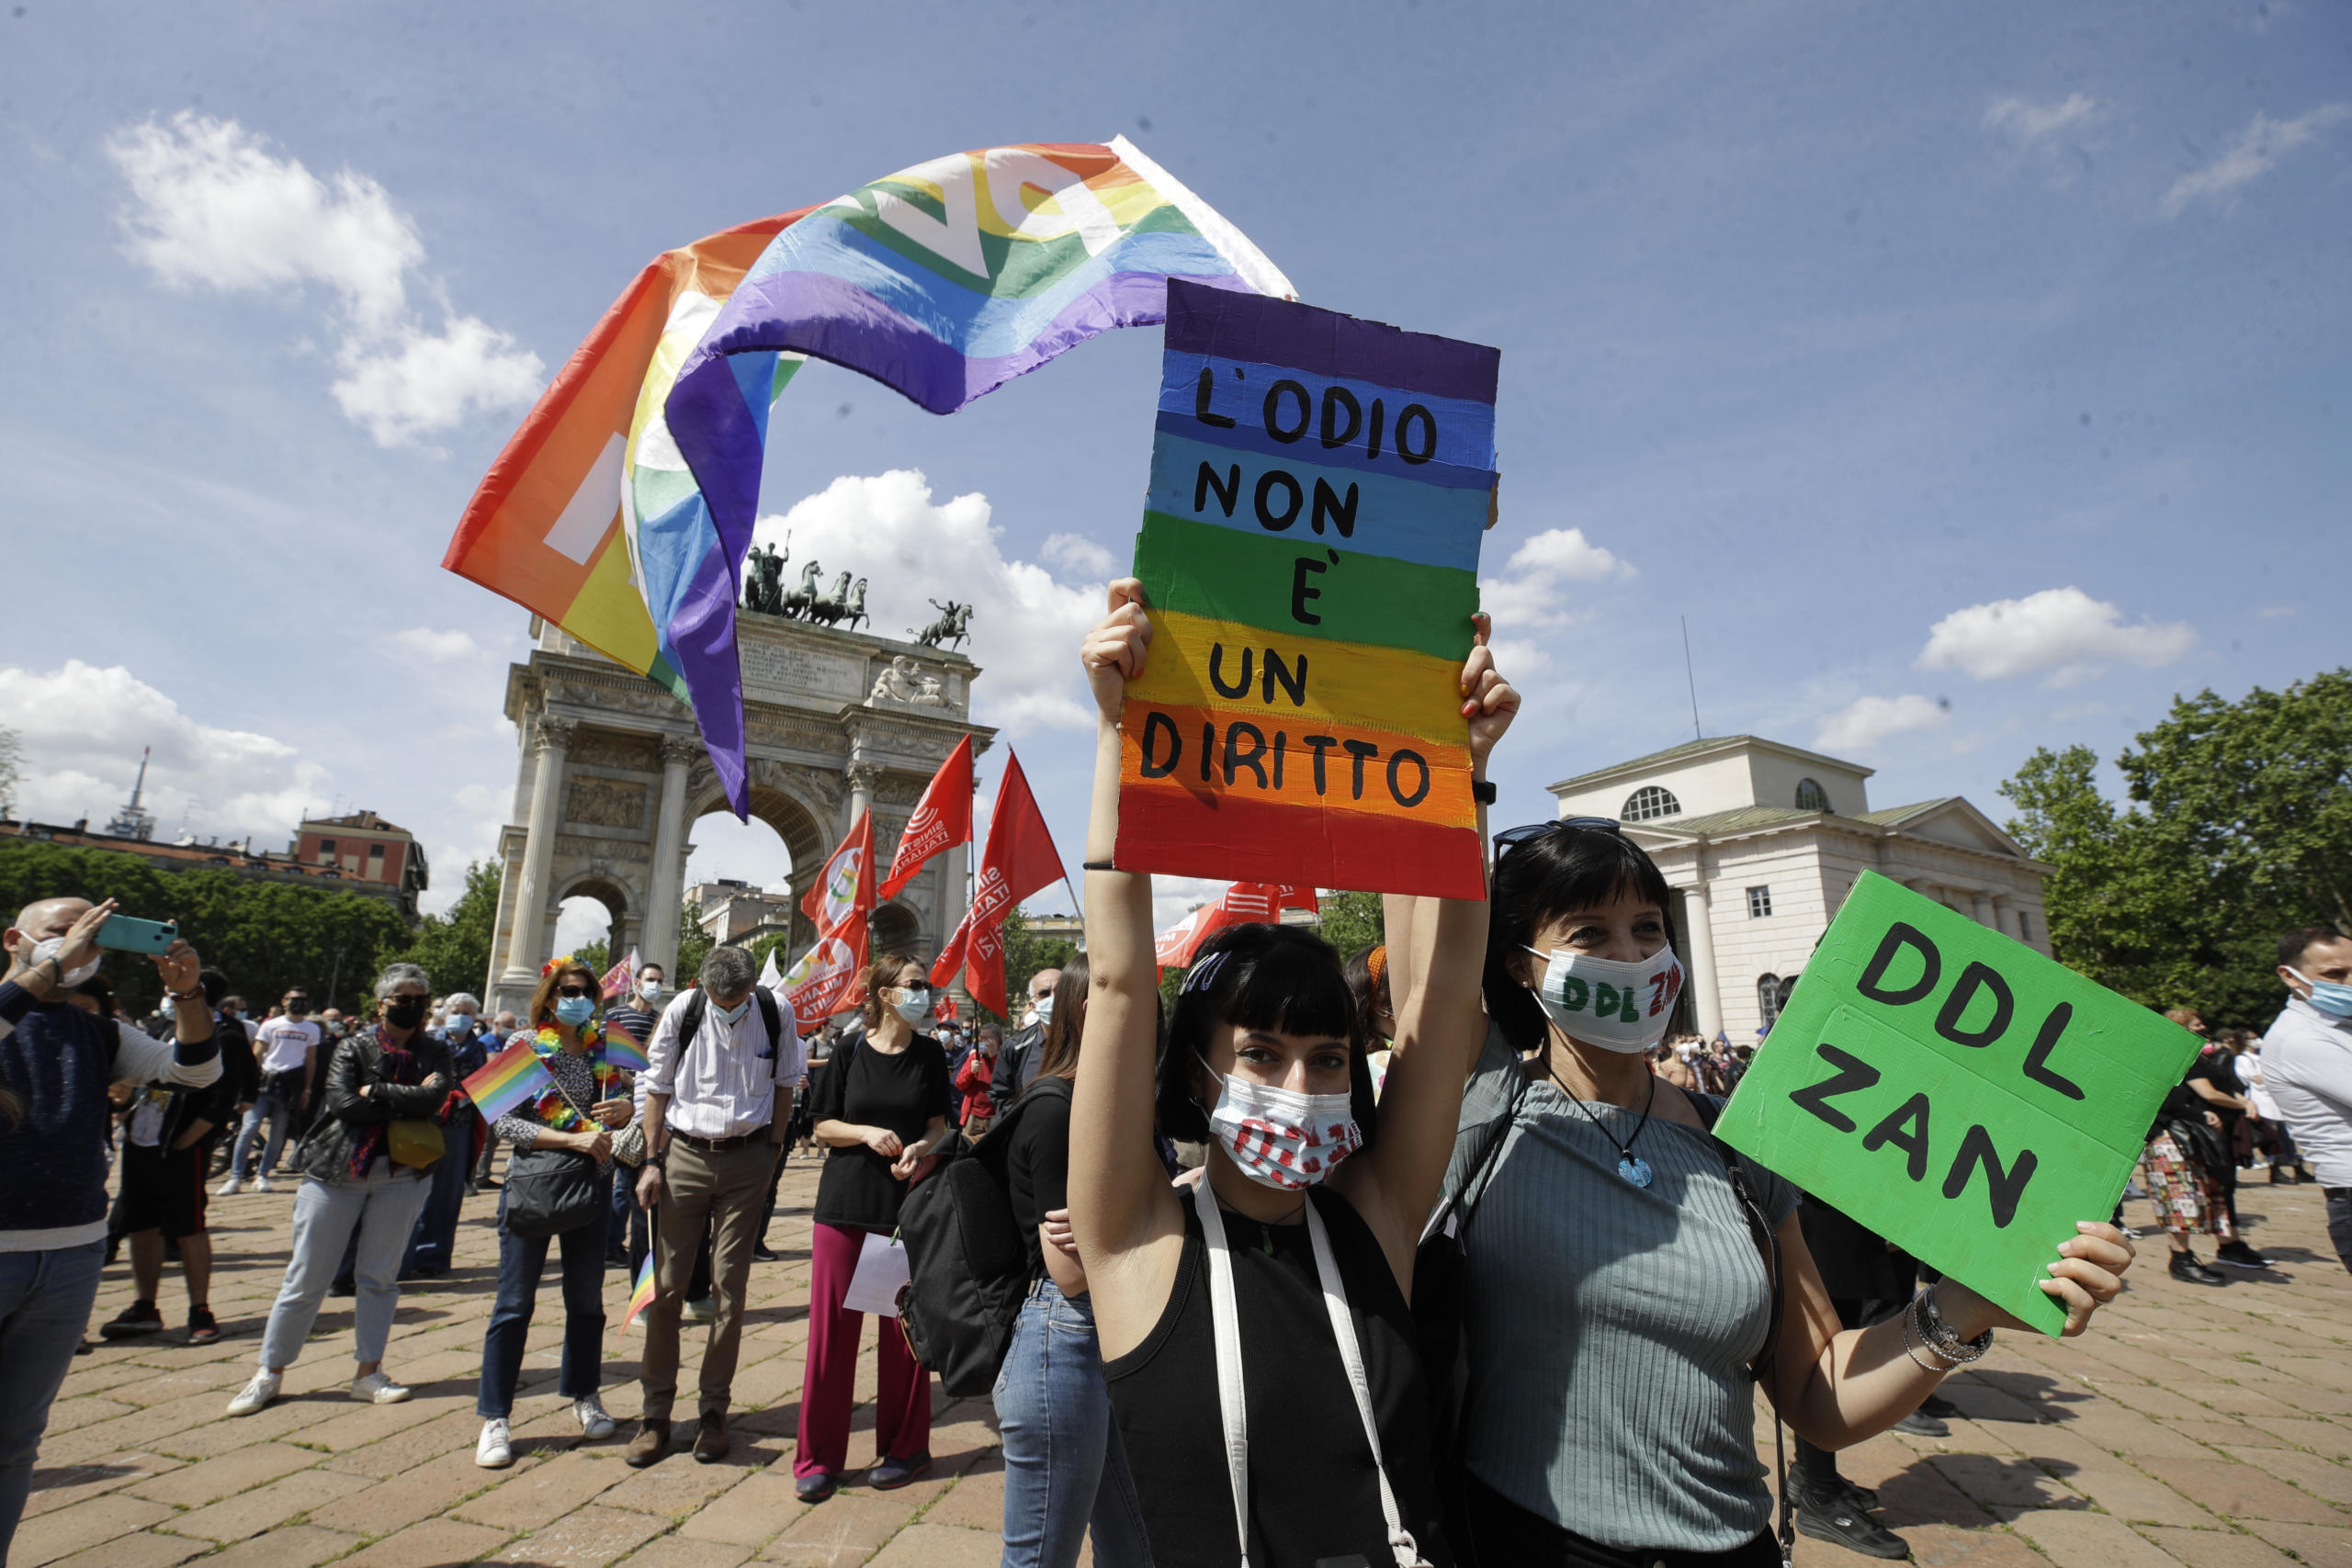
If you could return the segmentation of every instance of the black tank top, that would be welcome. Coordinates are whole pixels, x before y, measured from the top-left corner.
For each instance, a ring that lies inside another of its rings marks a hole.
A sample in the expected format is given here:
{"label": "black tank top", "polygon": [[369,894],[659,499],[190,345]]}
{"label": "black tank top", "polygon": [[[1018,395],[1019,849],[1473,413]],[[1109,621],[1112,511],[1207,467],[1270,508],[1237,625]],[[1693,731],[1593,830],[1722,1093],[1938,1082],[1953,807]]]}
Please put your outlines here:
{"label": "black tank top", "polygon": [[[1253,1568],[1317,1568],[1320,1564],[1393,1568],[1374,1463],[1321,1295],[1308,1232],[1303,1224],[1268,1226],[1223,1210],[1232,1259],[1248,1405]],[[1187,1229],[1177,1275],[1163,1316],[1139,1347],[1104,1365],[1114,1412],[1141,1505],[1155,1568],[1234,1568],[1239,1560],[1218,1397],[1205,1246],[1190,1197],[1182,1201]],[[1378,1242],[1345,1199],[1319,1188],[1311,1196],[1326,1224],[1359,1337],[1374,1412],[1400,1516],[1429,1563],[1450,1568],[1429,1446],[1429,1414],[1411,1315]]]}

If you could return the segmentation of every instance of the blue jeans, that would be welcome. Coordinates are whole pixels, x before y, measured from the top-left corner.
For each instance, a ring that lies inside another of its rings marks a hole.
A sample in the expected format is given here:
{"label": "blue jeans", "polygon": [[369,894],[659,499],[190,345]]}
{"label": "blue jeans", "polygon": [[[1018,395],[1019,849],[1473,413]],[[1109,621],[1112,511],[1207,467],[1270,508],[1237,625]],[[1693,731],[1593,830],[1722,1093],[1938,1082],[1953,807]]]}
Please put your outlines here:
{"label": "blue jeans", "polygon": [[243,1182],[256,1173],[249,1169],[251,1149],[259,1137],[260,1125],[266,1119],[270,1126],[259,1174],[266,1175],[276,1170],[291,1126],[294,1111],[291,1101],[266,1088],[261,1089],[246,1112],[233,1145],[230,1164],[230,1176]]}
{"label": "blue jeans", "polygon": [[1002,1443],[1004,1483],[1002,1568],[1072,1568],[1091,1523],[1094,1562],[1102,1568],[1148,1568],[1151,1562],[1136,1491],[1112,1416],[1090,1300],[1066,1298],[1049,1278],[1038,1280],[1016,1319],[1012,1343],[993,1392]]}
{"label": "blue jeans", "polygon": [[536,1298],[551,1241],[560,1244],[566,1325],[558,1392],[569,1398],[582,1398],[598,1393],[601,1374],[601,1337],[605,1320],[602,1298],[605,1237],[602,1217],[553,1238],[517,1236],[504,1227],[505,1198],[502,1190],[500,1208],[500,1262],[496,1302],[486,1330],[476,1413],[486,1419],[510,1416],[518,1382]]}
{"label": "blue jeans", "polygon": [[106,1247],[101,1240],[81,1246],[43,1251],[0,1252],[0,1564],[4,1564],[29,1492],[33,1468],[52,1402],[67,1373],[91,1314]]}
{"label": "blue jeans", "polygon": [[444,1129],[445,1153],[427,1171],[429,1192],[405,1251],[400,1270],[403,1277],[421,1268],[445,1271],[452,1265],[455,1235],[465,1195],[471,1122],[470,1114],[457,1117]]}
{"label": "blue jeans", "polygon": [[290,1261],[267,1322],[259,1360],[264,1370],[280,1370],[293,1364],[310,1333],[345,1249],[356,1230],[355,1328],[355,1359],[362,1363],[381,1361],[398,1303],[398,1267],[431,1185],[423,1174],[378,1158],[364,1179],[327,1183],[306,1176],[295,1198]]}

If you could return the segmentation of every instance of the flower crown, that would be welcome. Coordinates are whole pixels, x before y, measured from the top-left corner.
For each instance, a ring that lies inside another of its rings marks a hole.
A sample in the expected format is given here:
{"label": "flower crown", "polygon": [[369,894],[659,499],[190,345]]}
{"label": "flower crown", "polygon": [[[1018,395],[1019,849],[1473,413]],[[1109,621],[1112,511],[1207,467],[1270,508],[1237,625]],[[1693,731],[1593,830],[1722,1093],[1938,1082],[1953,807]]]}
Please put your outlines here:
{"label": "flower crown", "polygon": [[555,956],[543,964],[539,972],[539,976],[543,978],[561,968],[574,966],[579,966],[573,955],[567,953]]}

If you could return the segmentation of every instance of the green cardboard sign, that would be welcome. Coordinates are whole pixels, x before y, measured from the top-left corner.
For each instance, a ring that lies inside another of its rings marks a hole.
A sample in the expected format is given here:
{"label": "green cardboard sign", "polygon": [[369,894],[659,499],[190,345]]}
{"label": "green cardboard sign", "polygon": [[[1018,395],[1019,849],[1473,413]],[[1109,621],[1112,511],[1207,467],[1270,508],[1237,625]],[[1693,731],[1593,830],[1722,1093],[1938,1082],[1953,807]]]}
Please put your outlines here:
{"label": "green cardboard sign", "polygon": [[2079,1220],[2108,1218],[2132,1172],[2159,1104],[2199,1053],[2198,1037],[2018,942],[1877,874],[1865,872],[1830,927],[1716,1127],[1725,1142],[2053,1337],[2064,1327],[2064,1307],[2036,1287]]}

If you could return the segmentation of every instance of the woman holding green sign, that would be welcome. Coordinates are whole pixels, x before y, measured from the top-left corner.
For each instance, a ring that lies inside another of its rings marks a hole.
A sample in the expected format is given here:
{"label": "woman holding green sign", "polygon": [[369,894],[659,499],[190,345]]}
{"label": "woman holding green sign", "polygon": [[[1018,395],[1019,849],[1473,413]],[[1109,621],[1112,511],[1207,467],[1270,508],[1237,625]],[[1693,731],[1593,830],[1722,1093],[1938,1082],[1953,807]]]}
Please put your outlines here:
{"label": "woman holding green sign", "polygon": [[[1928,1288],[1895,1320],[1844,1331],[1796,1224],[1797,1190],[1721,1145],[1708,1131],[1714,1105],[1654,1077],[1643,1055],[1667,1030],[1683,979],[1672,949],[1669,888],[1650,857],[1607,819],[1572,818],[1498,836],[1483,990],[1495,1032],[1477,1074],[1445,1209],[1464,1258],[1468,1381],[1459,1435],[1466,1557],[1485,1564],[1684,1565],[1705,1561],[1777,1568],[1769,1493],[1753,1446],[1751,1379],[1760,1379],[1783,1419],[1821,1449],[1840,1450],[1885,1429],[1917,1406],[1948,1371],[1984,1354],[1995,1326],[2022,1326],[1952,1280]],[[2114,1226],[2086,1220],[2058,1249],[2041,1288],[2066,1306],[2069,1336],[2117,1293],[2133,1249]],[[1522,1085],[1516,1061],[1541,1053]],[[1426,977],[1406,974],[1407,996]]]}

